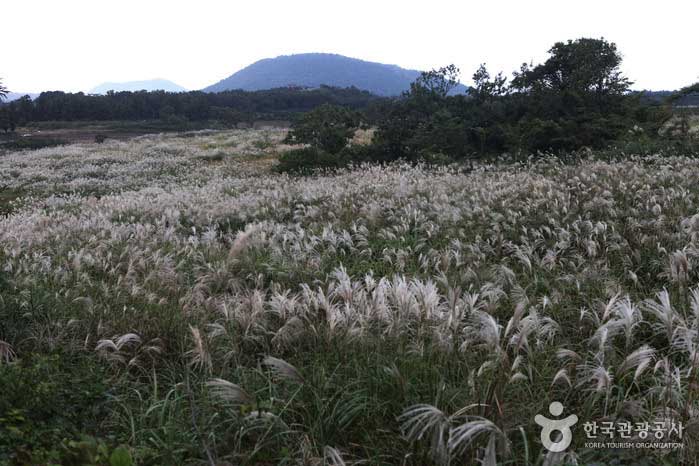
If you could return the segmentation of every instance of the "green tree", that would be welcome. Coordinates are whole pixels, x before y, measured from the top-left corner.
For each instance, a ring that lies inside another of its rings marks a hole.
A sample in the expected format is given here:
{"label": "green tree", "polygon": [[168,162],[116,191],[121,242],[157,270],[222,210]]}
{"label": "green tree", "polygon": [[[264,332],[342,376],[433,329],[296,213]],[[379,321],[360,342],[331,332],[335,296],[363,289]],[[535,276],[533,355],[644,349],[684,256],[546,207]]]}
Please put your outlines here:
{"label": "green tree", "polygon": [[31,98],[27,94],[19,99],[11,103],[15,108],[15,112],[17,117],[17,121],[20,126],[26,124],[32,120],[33,106]]}
{"label": "green tree", "polygon": [[5,99],[8,93],[8,92],[7,88],[3,86],[2,81],[0,78],[0,100],[1,100]]}
{"label": "green tree", "polygon": [[506,79],[500,71],[492,80],[489,72],[488,72],[485,64],[481,64],[477,71],[474,74],[472,78],[474,85],[470,94],[474,99],[480,102],[492,101],[499,97],[501,97],[509,92]]}
{"label": "green tree", "polygon": [[464,144],[465,134],[461,119],[454,116],[455,102],[461,102],[463,96],[449,94],[459,83],[459,69],[452,64],[441,68],[422,73],[404,94],[384,111],[382,116],[378,119],[377,130],[374,136],[374,157],[381,161],[388,161],[397,159],[418,160],[437,155],[445,155],[460,156],[463,151],[469,148]]}
{"label": "green tree", "polygon": [[668,99],[668,104],[673,104],[686,96],[699,93],[699,82],[686,86],[670,95]]}
{"label": "green tree", "polygon": [[637,122],[634,118],[638,113],[640,97],[629,92],[630,82],[620,71],[622,57],[615,44],[603,39],[582,38],[577,40],[557,43],[549,50],[549,56],[545,62],[536,66],[523,64],[519,72],[515,72],[511,87],[513,94],[513,104],[516,108],[517,121],[511,127],[512,140],[518,149],[525,149],[532,152],[552,150],[556,152],[564,152],[586,147],[604,148],[611,142],[625,137]]}
{"label": "green tree", "polygon": [[446,98],[449,94],[459,83],[460,69],[452,64],[441,68],[421,73],[419,77],[411,85],[409,95],[413,97],[426,94],[441,99]]}
{"label": "green tree", "polygon": [[523,64],[519,72],[515,72],[512,87],[518,91],[529,93],[553,93],[559,95],[572,95],[583,100],[587,103],[595,103],[601,111],[609,111],[620,97],[627,93],[632,83],[622,75],[620,68],[622,57],[614,43],[607,42],[604,38],[598,39],[582,38],[574,41],[558,42],[549,51],[550,57],[542,64],[535,66]]}
{"label": "green tree", "polygon": [[324,104],[311,111],[304,114],[293,126],[286,139],[286,143],[297,144],[307,144],[331,154],[338,154],[348,143],[361,123],[360,115],[356,112],[343,107],[328,104]]}
{"label": "green tree", "polygon": [[6,133],[9,129],[9,117],[8,117],[6,109],[4,107],[0,107],[0,130],[1,130]]}

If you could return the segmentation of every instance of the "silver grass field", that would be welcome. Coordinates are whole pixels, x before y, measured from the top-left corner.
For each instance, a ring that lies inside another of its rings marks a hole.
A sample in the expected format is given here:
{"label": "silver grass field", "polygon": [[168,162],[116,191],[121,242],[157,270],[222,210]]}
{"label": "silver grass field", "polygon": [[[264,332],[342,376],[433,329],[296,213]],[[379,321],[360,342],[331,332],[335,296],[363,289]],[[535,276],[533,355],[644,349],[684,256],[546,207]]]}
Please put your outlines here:
{"label": "silver grass field", "polygon": [[[32,364],[50,364],[35,376],[63,411],[84,413],[57,440],[33,439],[32,448],[44,452],[50,465],[52,448],[79,448],[68,441],[86,435],[112,447],[125,445],[137,464],[287,465],[419,465],[696,464],[699,447],[699,158],[658,156],[600,160],[593,155],[569,165],[543,156],[516,163],[477,163],[473,167],[367,166],[302,178],[278,174],[272,169],[286,132],[243,130],[139,137],[129,141],[67,146],[0,155],[0,375],[31,387]],[[682,448],[632,451],[587,448],[583,422],[683,423]],[[571,447],[561,454],[544,450],[534,418],[555,400],[579,417]],[[0,435],[36,436],[38,425],[0,418]],[[22,399],[7,383],[0,390],[0,399]],[[98,388],[94,397],[81,396],[82,381]]]}

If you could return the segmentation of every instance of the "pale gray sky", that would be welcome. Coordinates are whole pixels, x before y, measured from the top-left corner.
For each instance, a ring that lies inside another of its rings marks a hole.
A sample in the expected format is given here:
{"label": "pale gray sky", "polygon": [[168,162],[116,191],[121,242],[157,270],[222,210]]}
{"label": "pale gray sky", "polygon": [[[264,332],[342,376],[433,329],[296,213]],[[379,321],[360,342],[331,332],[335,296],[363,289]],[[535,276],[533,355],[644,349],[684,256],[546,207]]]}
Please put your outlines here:
{"label": "pale gray sky", "polygon": [[167,78],[189,89],[199,89],[225,77],[258,59],[301,52],[329,52],[416,69],[427,69],[453,63],[460,67],[466,84],[479,63],[486,62],[491,71],[504,70],[508,75],[524,61],[542,61],[553,42],[581,37],[602,37],[615,42],[624,56],[623,72],[636,83],[635,88],[674,89],[699,80],[699,3],[695,0],[636,1],[618,0],[580,0],[404,1],[357,0],[345,2],[305,0],[286,1],[68,0],[3,0],[0,9],[0,76],[10,90],[28,92],[47,90],[85,91],[102,82]]}

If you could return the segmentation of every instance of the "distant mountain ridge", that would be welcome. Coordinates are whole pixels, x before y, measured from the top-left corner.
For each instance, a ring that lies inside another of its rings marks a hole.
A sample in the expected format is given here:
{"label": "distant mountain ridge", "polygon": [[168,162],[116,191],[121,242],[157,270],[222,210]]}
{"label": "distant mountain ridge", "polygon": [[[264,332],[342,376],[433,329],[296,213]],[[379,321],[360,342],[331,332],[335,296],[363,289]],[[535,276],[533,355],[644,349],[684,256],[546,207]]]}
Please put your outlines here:
{"label": "distant mountain ridge", "polygon": [[[293,86],[316,88],[322,85],[341,87],[354,87],[381,96],[396,96],[409,89],[411,84],[420,75],[420,71],[405,69],[398,66],[366,61],[336,54],[320,53],[303,53],[259,60],[217,83],[202,89],[207,92],[217,92],[240,89],[251,91]],[[466,92],[467,88],[461,84],[456,92]]]}
{"label": "distant mountain ridge", "polygon": [[8,92],[6,97],[6,101],[9,102],[20,99],[26,95],[28,95],[32,100],[39,96],[39,93],[30,93],[12,92]]}
{"label": "distant mountain ridge", "polygon": [[171,81],[164,79],[153,79],[151,80],[134,81],[124,82],[108,82],[100,84],[89,91],[90,94],[104,94],[111,90],[116,92],[123,91],[139,91],[143,90],[150,91],[155,91],[160,90],[170,92],[186,92],[187,89]]}

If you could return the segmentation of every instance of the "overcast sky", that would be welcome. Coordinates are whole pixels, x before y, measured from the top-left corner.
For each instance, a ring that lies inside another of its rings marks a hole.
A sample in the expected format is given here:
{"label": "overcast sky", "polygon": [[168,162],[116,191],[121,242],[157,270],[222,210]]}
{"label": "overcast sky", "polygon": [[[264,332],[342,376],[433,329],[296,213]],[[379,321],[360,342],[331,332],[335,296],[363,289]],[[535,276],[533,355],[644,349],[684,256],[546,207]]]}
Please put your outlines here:
{"label": "overcast sky", "polygon": [[624,56],[623,71],[635,83],[634,88],[675,89],[699,80],[699,2],[690,0],[641,1],[611,0],[575,0],[407,1],[358,0],[343,2],[302,0],[264,1],[89,0],[3,0],[0,9],[0,76],[9,90],[27,92],[47,90],[85,91],[102,82],[167,78],[191,90],[210,85],[258,59],[301,52],[329,52],[421,70],[453,63],[462,69],[462,81],[468,83],[479,63],[486,62],[491,71],[504,70],[508,75],[524,61],[542,61],[553,42],[582,37],[603,37],[616,43]]}

